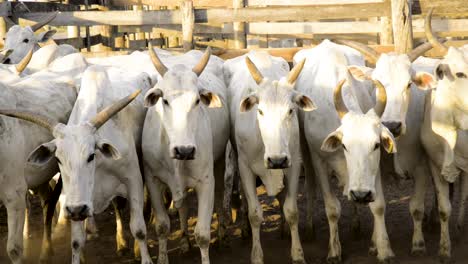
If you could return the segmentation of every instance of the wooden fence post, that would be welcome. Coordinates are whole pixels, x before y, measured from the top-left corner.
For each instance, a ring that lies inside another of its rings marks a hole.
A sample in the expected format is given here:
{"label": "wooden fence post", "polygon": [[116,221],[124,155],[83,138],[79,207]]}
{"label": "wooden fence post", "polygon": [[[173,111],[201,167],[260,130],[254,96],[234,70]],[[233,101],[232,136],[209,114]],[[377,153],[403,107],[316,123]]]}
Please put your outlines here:
{"label": "wooden fence post", "polygon": [[[231,47],[229,48],[238,49],[242,49],[246,48],[246,40],[245,27],[245,23],[241,22],[234,22],[233,25],[234,35],[234,39]],[[234,12],[236,12],[239,8],[243,8],[244,6],[244,0],[233,0],[233,4]]]}
{"label": "wooden fence post", "polygon": [[195,18],[192,0],[186,0],[181,3],[182,25],[183,43],[183,47],[184,51],[188,51],[192,49],[193,47],[193,37]]}
{"label": "wooden fence post", "polygon": [[395,47],[395,51],[398,53],[406,53],[413,49],[413,43],[412,20],[412,16],[411,12],[412,0],[391,0],[392,12],[392,18],[393,32]]}

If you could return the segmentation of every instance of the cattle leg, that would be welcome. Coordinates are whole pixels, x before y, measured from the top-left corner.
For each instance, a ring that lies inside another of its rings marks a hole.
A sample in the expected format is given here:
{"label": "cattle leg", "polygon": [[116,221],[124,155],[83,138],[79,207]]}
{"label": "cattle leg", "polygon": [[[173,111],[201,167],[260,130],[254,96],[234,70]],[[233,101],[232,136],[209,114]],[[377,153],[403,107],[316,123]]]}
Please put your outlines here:
{"label": "cattle leg", "polygon": [[438,202],[438,207],[440,223],[440,228],[441,232],[440,237],[440,242],[439,255],[441,262],[446,263],[450,263],[451,253],[451,243],[449,229],[449,221],[451,214],[451,204],[449,198],[449,184],[443,179],[439,169],[430,161],[430,166],[433,179],[436,190]]}
{"label": "cattle leg", "polygon": [[287,187],[286,198],[283,206],[283,210],[286,220],[289,225],[290,229],[292,246],[291,247],[291,255],[293,264],[305,264],[304,255],[300,239],[298,227],[299,215],[297,205],[298,188],[300,172],[301,167],[299,162],[299,164],[295,164],[288,170],[287,181]]}
{"label": "cattle leg", "polygon": [[415,185],[415,189],[409,205],[410,212],[412,216],[414,229],[413,233],[411,254],[416,256],[425,255],[426,251],[424,236],[422,226],[424,215],[424,201],[427,187],[427,183],[429,172],[425,165],[421,165],[416,168],[414,173]]}
{"label": "cattle leg", "polygon": [[303,163],[305,178],[306,187],[304,191],[306,194],[307,203],[306,206],[306,213],[305,234],[304,238],[308,241],[314,240],[313,216],[315,206],[316,190],[316,186],[314,170],[312,165],[309,151],[305,137],[302,128],[301,129],[300,137],[301,143],[301,150],[303,159]]}
{"label": "cattle leg", "polygon": [[53,253],[51,242],[52,224],[55,208],[56,204],[62,188],[61,181],[60,179],[53,190],[52,190],[48,182],[40,186],[38,190],[38,193],[41,200],[41,204],[43,212],[43,227],[44,225],[42,244],[40,256],[40,262],[46,262]]}
{"label": "cattle leg", "polygon": [[341,213],[341,208],[340,203],[332,191],[330,187],[327,170],[325,166],[325,162],[321,158],[316,155],[311,155],[311,160],[322,191],[328,221],[330,230],[329,246],[329,250],[327,260],[330,263],[341,263],[341,246],[339,236],[338,223]]}
{"label": "cattle leg", "polygon": [[385,223],[385,209],[386,211],[385,200],[382,185],[381,179],[380,172],[379,172],[376,179],[376,196],[375,201],[369,204],[369,206],[372,212],[374,219],[373,243],[377,248],[377,257],[379,261],[384,262],[388,262],[395,257],[395,256],[391,248]]}
{"label": "cattle leg", "polygon": [[180,226],[182,233],[182,237],[180,238],[179,245],[182,254],[183,254],[187,253],[190,249],[190,244],[188,226],[188,210],[187,199],[184,199],[182,206],[178,209]]}
{"label": "cattle leg", "polygon": [[210,262],[209,256],[210,234],[211,223],[213,211],[214,203],[214,192],[215,190],[214,175],[210,175],[212,177],[208,176],[208,182],[203,182],[196,186],[195,189],[197,193],[198,203],[198,220],[194,232],[196,241],[200,249],[201,253],[202,264],[209,264]]}
{"label": "cattle leg", "polygon": [[226,246],[227,241],[226,240],[227,219],[224,208],[224,192],[225,190],[224,185],[225,159],[224,155],[215,162],[214,166],[215,188],[215,206],[217,215],[218,225],[217,240],[220,247]]}
{"label": "cattle leg", "polygon": [[85,222],[85,230],[87,234],[87,240],[90,240],[95,239],[99,237],[98,232],[97,226],[95,221],[94,216],[91,216],[87,218]]}
{"label": "cattle leg", "polygon": [[22,263],[23,253],[23,231],[25,218],[26,202],[26,190],[15,190],[12,192],[7,194],[3,194],[3,198],[8,197],[8,199],[2,199],[6,208],[7,212],[8,229],[7,252],[10,259],[13,264],[18,264]]}
{"label": "cattle leg", "polygon": [[263,253],[260,241],[260,227],[263,220],[263,210],[258,200],[256,189],[256,178],[248,166],[246,166],[246,163],[239,158],[239,168],[243,189],[248,205],[248,215],[252,232],[252,240],[251,263],[254,264],[263,264]]}
{"label": "cattle leg", "polygon": [[31,208],[31,193],[28,191],[26,194],[25,202],[26,200],[26,206],[24,214],[25,214],[25,219],[23,227],[23,255],[25,256],[29,256],[30,254],[30,247],[29,243],[30,237],[30,228]]}
{"label": "cattle leg", "polygon": [[85,245],[86,241],[86,233],[83,221],[71,221],[71,236],[72,258],[72,264],[80,264],[80,261],[84,263],[84,255],[82,251]]}
{"label": "cattle leg", "polygon": [[460,178],[460,201],[458,211],[457,228],[457,232],[461,239],[462,238],[464,233],[464,228],[465,210],[466,204],[468,197],[468,173],[464,172],[463,172]]}
{"label": "cattle leg", "polygon": [[152,261],[148,251],[146,237],[147,233],[146,226],[143,214],[144,199],[143,188],[143,180],[138,167],[130,171],[135,172],[135,175],[129,175],[130,178],[126,184],[127,188],[128,198],[130,210],[130,229],[133,236],[136,241],[138,241],[139,249],[141,256],[141,264],[148,264],[152,263]]}
{"label": "cattle leg", "polygon": [[123,209],[125,208],[126,201],[125,199],[120,197],[115,197],[117,198],[113,199],[112,203],[114,210],[116,221],[116,247],[117,255],[119,256],[123,256],[128,250],[128,243],[126,239],[125,238],[123,229],[122,216]]}

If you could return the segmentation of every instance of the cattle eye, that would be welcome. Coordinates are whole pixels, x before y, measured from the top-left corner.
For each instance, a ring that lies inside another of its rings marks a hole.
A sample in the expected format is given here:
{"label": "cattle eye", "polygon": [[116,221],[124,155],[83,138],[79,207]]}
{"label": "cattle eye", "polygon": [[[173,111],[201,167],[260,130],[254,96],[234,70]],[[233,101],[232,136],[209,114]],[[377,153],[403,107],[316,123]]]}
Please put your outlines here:
{"label": "cattle eye", "polygon": [[163,103],[166,105],[169,105],[169,102],[165,99],[163,99]]}
{"label": "cattle eye", "polygon": [[409,84],[408,82],[407,89],[409,89],[411,88],[411,83],[412,85],[411,81]]}
{"label": "cattle eye", "polygon": [[374,147],[374,150],[376,150],[380,148],[380,143],[376,143]]}
{"label": "cattle eye", "polygon": [[263,111],[260,109],[258,109],[258,113],[263,116]]}
{"label": "cattle eye", "polygon": [[343,143],[342,146],[345,151],[347,151],[347,149],[345,145]]}
{"label": "cattle eye", "polygon": [[195,103],[195,105],[199,105],[200,101],[200,99],[197,99]]}
{"label": "cattle eye", "polygon": [[289,111],[289,115],[292,115],[293,113],[293,109],[290,109]]}
{"label": "cattle eye", "polygon": [[58,164],[62,164],[59,158],[55,157],[57,158],[55,158]]}
{"label": "cattle eye", "polygon": [[462,72],[458,72],[457,74],[456,72],[456,76],[459,78],[467,78],[467,75],[466,74]]}
{"label": "cattle eye", "polygon": [[23,41],[24,43],[28,43],[29,41],[29,39],[24,39]]}
{"label": "cattle eye", "polygon": [[94,153],[92,154],[88,157],[87,162],[89,163],[93,161],[95,157],[95,154]]}

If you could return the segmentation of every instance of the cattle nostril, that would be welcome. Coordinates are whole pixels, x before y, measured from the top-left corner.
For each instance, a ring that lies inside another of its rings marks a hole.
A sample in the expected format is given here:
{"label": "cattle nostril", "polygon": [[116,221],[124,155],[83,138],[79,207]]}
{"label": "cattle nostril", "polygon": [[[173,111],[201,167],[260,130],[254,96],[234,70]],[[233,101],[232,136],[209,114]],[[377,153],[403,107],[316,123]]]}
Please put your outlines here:
{"label": "cattle nostril", "polygon": [[352,200],[359,203],[368,203],[373,201],[372,194],[372,192],[370,191],[355,191],[351,190],[350,193]]}
{"label": "cattle nostril", "polygon": [[78,206],[66,206],[65,208],[69,216],[72,220],[81,220],[79,221],[86,219],[88,215],[89,207],[86,205],[80,205]]}
{"label": "cattle nostril", "polygon": [[273,169],[281,169],[289,167],[288,159],[285,155],[284,157],[268,157],[267,160],[268,164],[268,168]]}
{"label": "cattle nostril", "polygon": [[181,160],[190,160],[194,159],[196,148],[193,146],[179,146],[174,148],[175,152],[175,158]]}

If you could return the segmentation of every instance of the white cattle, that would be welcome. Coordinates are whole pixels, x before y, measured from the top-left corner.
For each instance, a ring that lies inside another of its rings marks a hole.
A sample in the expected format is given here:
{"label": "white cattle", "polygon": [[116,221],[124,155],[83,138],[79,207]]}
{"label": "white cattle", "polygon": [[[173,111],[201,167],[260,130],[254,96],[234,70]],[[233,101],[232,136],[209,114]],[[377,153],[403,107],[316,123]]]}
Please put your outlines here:
{"label": "white cattle", "polygon": [[[20,111],[2,111],[1,113],[18,118],[32,121],[48,129],[55,139],[41,145],[32,152],[29,157],[29,162],[39,168],[51,160],[57,160],[62,175],[64,192],[66,196],[65,206],[66,216],[72,220],[72,263],[80,263],[80,254],[85,242],[85,233],[82,221],[88,217],[103,211],[115,196],[121,196],[129,199],[131,213],[130,228],[134,237],[138,242],[142,258],[140,262],[145,264],[152,263],[146,244],[146,228],[143,217],[143,186],[137,151],[141,142],[141,131],[145,112],[141,99],[122,110],[127,105],[141,92],[136,87],[147,90],[149,86],[148,76],[144,74],[128,77],[121,71],[107,75],[110,71],[98,66],[90,66],[83,75],[81,88],[69,120],[66,125],[51,118]],[[131,92],[132,94],[107,107],[115,100]],[[119,111],[122,112],[113,118]]]}
{"label": "white cattle", "polygon": [[[5,39],[4,49],[13,51],[3,63],[15,64],[25,57],[28,52],[33,48],[35,52],[40,48],[39,43],[46,43],[56,32],[55,30],[51,30],[41,33],[37,37],[34,33],[53,20],[57,16],[57,12],[52,14],[43,20],[31,26],[22,27],[18,25],[15,25],[8,30]],[[78,52],[73,46],[65,44],[57,46],[59,48],[50,55],[55,58]]]}
{"label": "white cattle", "polygon": [[[223,241],[225,229],[223,210],[225,152],[229,134],[229,115],[226,101],[226,88],[223,82],[221,72],[222,64],[216,59],[209,65],[211,51],[207,50],[203,56],[198,51],[193,51],[179,57],[180,64],[176,64],[169,68],[164,65],[150,46],[150,56],[156,69],[161,76],[158,82],[145,96],[145,105],[150,108],[147,114],[143,134],[143,147],[144,175],[156,214],[156,229],[159,241],[159,256],[158,263],[163,264],[168,263],[167,249],[167,240],[170,229],[170,221],[165,208],[162,196],[163,185],[167,186],[171,192],[174,203],[177,208],[185,207],[184,200],[188,189],[193,188],[196,192],[198,199],[198,218],[195,230],[195,238],[201,252],[202,263],[209,264],[210,225],[214,206],[216,206],[219,224],[218,233],[218,239]],[[182,228],[185,234],[187,228],[185,212],[181,221]],[[199,61],[195,66],[194,58]]]}
{"label": "white cattle", "polygon": [[[26,207],[25,201],[27,190],[48,182],[58,171],[57,163],[53,160],[43,165],[40,169],[27,163],[28,154],[43,142],[53,139],[46,130],[30,123],[4,117],[0,119],[2,135],[0,153],[3,164],[0,179],[0,199],[8,210],[8,234],[7,251],[12,263],[22,263],[23,251],[23,232],[24,214]],[[9,84],[0,83],[2,87],[2,96],[0,97],[2,108],[19,109],[41,114],[47,114],[58,121],[65,122],[68,118],[76,98],[76,90],[70,78],[68,81],[64,79],[57,81],[58,75],[39,73]],[[45,221],[44,235],[40,258],[45,260],[51,252],[50,238],[51,232],[51,217]],[[47,211],[45,207],[44,214]]]}
{"label": "white cattle", "polygon": [[416,87],[432,87],[436,85],[431,74],[421,71],[417,73],[412,64],[417,58],[433,46],[429,43],[425,43],[407,54],[390,53],[381,55],[365,45],[357,42],[349,41],[341,41],[339,42],[359,50],[369,58],[371,63],[376,65],[374,69],[361,66],[349,66],[350,73],[356,78],[363,81],[368,80],[378,81],[385,86],[387,97],[387,104],[381,119],[382,123],[390,130],[396,139],[398,150],[397,154],[392,155],[390,166],[403,177],[409,176],[415,179],[415,190],[409,205],[413,221],[414,230],[412,242],[412,254],[417,255],[425,254],[426,250],[422,228],[422,222],[424,215],[424,202],[427,186],[427,182],[430,178],[429,161],[421,142],[420,137],[423,115],[425,93]]}
{"label": "white cattle", "polygon": [[421,134],[422,142],[430,158],[430,166],[436,190],[441,228],[439,255],[443,262],[449,263],[451,256],[451,242],[449,228],[449,222],[452,210],[449,195],[449,182],[455,182],[460,173],[461,197],[457,226],[459,235],[463,234],[463,229],[466,201],[468,197],[468,131],[468,84],[468,54],[465,50],[452,47],[448,48],[437,40],[433,35],[431,27],[432,9],[426,16],[426,36],[432,44],[447,53],[436,67],[434,72],[437,83],[436,89],[431,91],[426,97],[424,119]]}
{"label": "white cattle", "polygon": [[288,73],[288,65],[283,59],[272,57],[266,53],[251,52],[246,55],[227,61],[224,66],[225,75],[230,76],[229,84],[231,113],[231,123],[238,156],[238,166],[245,196],[248,203],[248,212],[252,233],[253,242],[251,256],[251,263],[263,263],[263,253],[260,241],[260,226],[263,221],[263,211],[256,194],[256,177],[259,176],[265,186],[269,196],[274,196],[281,192],[286,184],[285,200],[280,199],[283,204],[283,211],[290,228],[292,242],[291,253],[293,263],[305,263],[303,251],[298,230],[299,213],[297,207],[298,186],[301,167],[301,152],[299,142],[299,127],[297,111],[311,111],[315,109],[313,102],[307,97],[300,93],[295,91],[294,84],[304,65],[305,59]]}
{"label": "white cattle", "polygon": [[[377,104],[371,109],[372,99],[368,89],[362,84],[353,79],[348,72],[349,63],[345,54],[347,52],[341,46],[326,40],[315,48],[298,52],[293,59],[296,63],[307,57],[307,61],[296,85],[298,90],[311,98],[317,105],[317,110],[312,112],[300,113],[304,136],[308,150],[304,151],[304,163],[306,170],[306,177],[312,177],[309,169],[313,167],[324,197],[327,217],[330,227],[330,235],[328,260],[333,263],[341,261],[341,246],[338,233],[338,222],[341,211],[339,202],[330,188],[328,177],[333,174],[338,178],[339,184],[343,189],[343,194],[353,201],[359,203],[368,204],[374,217],[374,228],[370,252],[376,254],[379,261],[387,261],[394,257],[387,234],[385,223],[385,203],[379,166],[381,148],[390,153],[396,153],[396,144],[392,135],[388,129],[381,124],[380,117],[385,111],[386,99],[385,89],[379,81],[374,82],[377,87]],[[342,94],[342,87],[346,84]]]}

